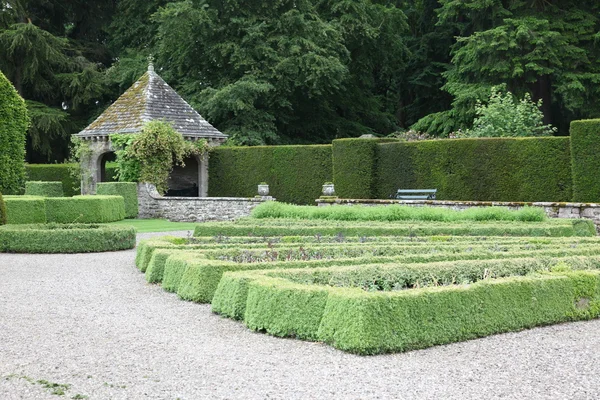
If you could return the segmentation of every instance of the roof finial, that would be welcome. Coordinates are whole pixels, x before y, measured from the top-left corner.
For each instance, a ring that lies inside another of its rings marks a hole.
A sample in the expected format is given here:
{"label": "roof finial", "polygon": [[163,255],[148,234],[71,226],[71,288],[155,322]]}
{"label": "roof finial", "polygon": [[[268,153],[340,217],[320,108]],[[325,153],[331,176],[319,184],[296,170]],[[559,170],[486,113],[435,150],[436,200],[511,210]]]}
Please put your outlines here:
{"label": "roof finial", "polygon": [[148,72],[154,72],[154,64],[153,66],[154,57],[151,55],[149,55],[148,58]]}

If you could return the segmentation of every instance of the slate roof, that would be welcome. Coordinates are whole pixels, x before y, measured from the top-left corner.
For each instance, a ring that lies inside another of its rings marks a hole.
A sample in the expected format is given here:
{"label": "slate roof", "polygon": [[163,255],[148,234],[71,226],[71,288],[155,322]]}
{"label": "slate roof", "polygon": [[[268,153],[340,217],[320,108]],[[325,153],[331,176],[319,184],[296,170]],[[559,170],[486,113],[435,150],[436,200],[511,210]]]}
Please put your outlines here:
{"label": "slate roof", "polygon": [[89,136],[104,136],[119,133],[136,133],[140,132],[144,123],[152,120],[163,119],[171,122],[174,128],[185,137],[191,137],[224,139],[228,137],[220,132],[209,123],[169,86],[154,70],[151,64],[147,72],[112,104],[93,122],[76,136],[84,137]]}

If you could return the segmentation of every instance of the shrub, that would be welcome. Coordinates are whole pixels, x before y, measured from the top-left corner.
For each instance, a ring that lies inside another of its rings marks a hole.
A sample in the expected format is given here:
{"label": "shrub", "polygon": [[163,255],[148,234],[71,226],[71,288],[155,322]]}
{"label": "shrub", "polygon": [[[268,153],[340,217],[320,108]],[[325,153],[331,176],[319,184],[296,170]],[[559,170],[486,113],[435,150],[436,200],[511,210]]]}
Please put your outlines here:
{"label": "shrub", "polygon": [[21,191],[24,183],[24,167],[26,134],[30,121],[27,113],[27,109],[24,101],[4,74],[0,70],[0,182],[0,192],[7,194],[16,194]]}
{"label": "shrub", "polygon": [[65,223],[102,223],[118,221],[124,219],[125,215],[124,201],[122,196],[105,196],[101,195],[85,196],[80,195],[69,198],[46,198],[46,219],[48,222]]}
{"label": "shrub", "polygon": [[150,259],[145,270],[145,276],[146,280],[150,283],[158,283],[162,282],[165,265],[168,258],[172,255],[178,253],[178,250],[168,249],[157,249],[153,251]]}
{"label": "shrub", "polygon": [[56,182],[34,181],[27,181],[25,185],[25,195],[35,196],[52,197],[63,197],[63,186],[62,182]]}
{"label": "shrub", "polygon": [[24,196],[5,196],[4,198],[6,206],[7,224],[23,224],[46,223],[46,206],[44,197]]}
{"label": "shrub", "polygon": [[541,110],[542,102],[541,98],[537,103],[532,101],[529,93],[526,93],[523,99],[517,101],[511,92],[507,92],[503,94],[499,88],[493,86],[487,105],[478,100],[475,109],[476,116],[473,123],[473,128],[466,131],[462,136],[467,137],[515,137],[538,136],[550,135],[556,132],[557,129],[543,123],[543,114]]}
{"label": "shrub", "polygon": [[118,195],[124,197],[125,211],[125,218],[136,218],[138,215],[138,207],[137,184],[132,182],[116,182],[112,183],[97,183],[97,195]]}
{"label": "shrub", "polygon": [[600,183],[598,179],[600,175],[600,159],[598,155],[600,151],[600,119],[590,120],[572,121],[570,128],[570,138],[572,158],[573,194],[573,201],[580,202],[600,202]]}
{"label": "shrub", "polygon": [[35,225],[20,225],[14,226],[8,225],[0,227],[0,252],[31,253],[70,253],[112,251],[130,249],[135,246],[136,236],[135,228],[128,226],[93,225],[87,224],[39,224]]}
{"label": "shrub", "polygon": [[7,223],[7,215],[6,206],[1,192],[0,194],[0,225],[3,225]]}
{"label": "shrub", "polygon": [[263,181],[268,182],[270,194],[279,200],[299,204],[314,204],[314,200],[320,196],[323,183],[332,179],[332,145],[310,145],[308,146],[266,146],[244,147],[219,147],[212,150],[210,154],[209,173],[209,196],[232,197],[254,197],[257,193],[257,185]]}

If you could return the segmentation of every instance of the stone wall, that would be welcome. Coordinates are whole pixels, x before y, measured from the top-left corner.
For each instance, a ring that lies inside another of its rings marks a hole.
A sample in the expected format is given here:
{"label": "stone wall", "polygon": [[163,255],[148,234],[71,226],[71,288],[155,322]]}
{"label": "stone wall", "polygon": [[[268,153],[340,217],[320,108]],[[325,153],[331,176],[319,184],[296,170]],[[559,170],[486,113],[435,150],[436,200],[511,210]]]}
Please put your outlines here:
{"label": "stone wall", "polygon": [[139,218],[164,218],[170,221],[202,222],[203,221],[218,221],[231,220],[243,217],[249,216],[252,209],[263,202],[276,199],[269,196],[254,198],[212,197],[163,197],[156,190],[154,185],[146,183],[138,183],[138,190]]}
{"label": "stone wall", "polygon": [[544,209],[547,215],[551,218],[585,218],[593,220],[598,230],[600,226],[600,204],[592,203],[574,203],[552,202],[485,202],[463,201],[420,200],[388,200],[366,199],[316,199],[317,206],[344,205],[348,206],[355,205],[372,206],[398,204],[403,205],[420,207],[424,206],[450,208],[457,210],[463,210],[468,208],[496,206],[505,207],[515,210],[519,209],[525,206],[540,207]]}

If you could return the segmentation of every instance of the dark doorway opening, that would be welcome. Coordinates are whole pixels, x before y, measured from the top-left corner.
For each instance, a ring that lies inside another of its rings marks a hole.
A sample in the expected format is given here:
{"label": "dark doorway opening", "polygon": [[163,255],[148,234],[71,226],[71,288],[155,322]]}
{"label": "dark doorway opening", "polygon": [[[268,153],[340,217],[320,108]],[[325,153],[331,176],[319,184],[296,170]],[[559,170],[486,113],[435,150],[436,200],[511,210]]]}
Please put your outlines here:
{"label": "dark doorway opening", "polygon": [[184,160],[185,167],[177,166],[174,167],[169,177],[168,186],[168,190],[164,196],[193,197],[199,197],[199,164],[195,157],[190,157],[185,159]]}
{"label": "dark doorway opening", "polygon": [[113,165],[109,164],[107,167],[107,163],[112,163],[116,160],[116,156],[114,152],[103,153],[100,159],[100,182],[111,182],[115,181],[114,176],[116,171]]}

